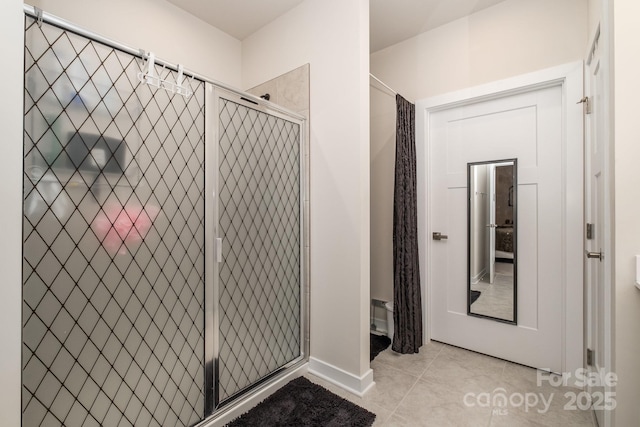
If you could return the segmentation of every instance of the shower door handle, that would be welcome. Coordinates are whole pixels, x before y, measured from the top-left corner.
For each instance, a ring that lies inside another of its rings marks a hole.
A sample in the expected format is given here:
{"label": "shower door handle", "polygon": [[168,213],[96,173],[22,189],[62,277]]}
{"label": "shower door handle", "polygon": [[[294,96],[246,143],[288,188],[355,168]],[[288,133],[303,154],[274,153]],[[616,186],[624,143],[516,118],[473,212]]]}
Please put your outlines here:
{"label": "shower door handle", "polygon": [[216,250],[215,248],[216,255],[216,260],[219,264],[220,263],[222,262],[222,238],[217,238],[216,237],[215,242]]}

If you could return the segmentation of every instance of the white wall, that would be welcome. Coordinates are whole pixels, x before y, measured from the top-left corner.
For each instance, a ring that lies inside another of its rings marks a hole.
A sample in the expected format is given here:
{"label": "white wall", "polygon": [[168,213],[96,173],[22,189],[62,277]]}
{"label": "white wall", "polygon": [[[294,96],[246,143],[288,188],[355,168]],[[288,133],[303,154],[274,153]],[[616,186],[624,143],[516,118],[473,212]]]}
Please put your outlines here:
{"label": "white wall", "polygon": [[599,24],[602,18],[602,0],[588,0],[588,28],[589,42],[593,39]]}
{"label": "white wall", "polygon": [[583,59],[587,40],[587,2],[583,0],[508,0],[494,6],[375,53],[371,54],[371,72],[404,96],[412,100],[420,99],[518,75],[533,71]]}
{"label": "white wall", "polygon": [[306,0],[301,5],[274,21],[243,41],[243,86],[251,87],[306,63],[310,63],[310,124],[311,128],[310,179],[311,304],[310,323],[312,369],[323,368],[325,373],[341,384],[357,389],[370,379],[369,358],[369,244],[369,62],[368,51],[369,29],[368,0]]}
{"label": "white wall", "polygon": [[0,354],[0,418],[5,426],[19,426],[21,417],[21,330],[22,284],[21,280],[22,262],[21,246],[22,242],[22,210],[23,90],[24,85],[23,58],[24,22],[22,18],[22,2],[18,0],[4,0],[0,8],[0,50],[4,64],[0,69],[0,79],[3,83],[2,98],[0,105],[0,128],[2,132],[0,156],[3,160],[0,169],[0,198],[3,207],[0,211],[0,220],[3,230],[0,248],[0,269],[2,276],[0,283],[0,340],[2,347]]}
{"label": "white wall", "polygon": [[396,115],[396,106],[395,95],[372,79],[370,94],[370,171],[371,201],[370,206],[371,224],[370,229],[371,237],[371,298],[386,301],[393,301],[393,209],[396,137],[395,133]]}
{"label": "white wall", "polygon": [[27,3],[91,31],[134,48],[138,48],[153,52],[157,57],[174,64],[181,63],[187,69],[235,87],[241,87],[241,42],[231,36],[178,8],[165,0],[32,0],[26,0]]}
{"label": "white wall", "polygon": [[640,1],[619,1],[613,2],[614,101],[614,127],[615,221],[614,252],[615,324],[614,371],[618,374],[619,381],[616,391],[617,408],[615,412],[615,426],[640,426],[640,407],[637,402],[640,395],[640,364],[637,359],[640,354],[640,290],[635,287],[635,255],[640,254],[640,211],[638,162],[640,158],[640,142],[638,122],[638,104],[637,95],[640,91],[640,80],[637,73],[640,68],[640,38],[638,34],[638,21],[640,17]]}

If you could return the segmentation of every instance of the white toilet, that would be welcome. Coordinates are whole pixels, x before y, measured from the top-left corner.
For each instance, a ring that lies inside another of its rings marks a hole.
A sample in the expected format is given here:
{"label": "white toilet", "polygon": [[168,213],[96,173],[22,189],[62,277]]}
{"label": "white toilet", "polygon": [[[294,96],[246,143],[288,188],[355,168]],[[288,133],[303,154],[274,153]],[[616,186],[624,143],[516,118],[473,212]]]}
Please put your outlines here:
{"label": "white toilet", "polygon": [[387,335],[392,341],[393,339],[394,326],[393,313],[393,302],[386,302],[384,305],[386,310],[387,328]]}

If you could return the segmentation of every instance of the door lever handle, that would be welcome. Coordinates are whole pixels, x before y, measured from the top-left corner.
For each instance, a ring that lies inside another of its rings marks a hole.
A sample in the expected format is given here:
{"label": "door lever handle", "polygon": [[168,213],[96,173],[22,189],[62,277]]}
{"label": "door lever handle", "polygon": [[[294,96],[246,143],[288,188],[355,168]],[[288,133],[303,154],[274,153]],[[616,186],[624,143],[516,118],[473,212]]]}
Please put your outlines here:
{"label": "door lever handle", "polygon": [[444,235],[439,232],[433,232],[432,235],[433,240],[444,240],[448,239],[448,236],[446,235]]}
{"label": "door lever handle", "polygon": [[597,259],[601,261],[602,261],[603,257],[603,256],[602,252],[593,252],[585,251],[587,259]]}

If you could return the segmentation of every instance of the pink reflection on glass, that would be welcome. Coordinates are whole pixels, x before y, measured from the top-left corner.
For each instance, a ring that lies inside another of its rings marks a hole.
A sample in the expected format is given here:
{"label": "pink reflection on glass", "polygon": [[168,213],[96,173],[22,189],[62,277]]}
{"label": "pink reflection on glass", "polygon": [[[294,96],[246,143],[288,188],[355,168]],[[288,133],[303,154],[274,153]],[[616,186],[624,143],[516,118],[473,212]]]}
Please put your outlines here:
{"label": "pink reflection on glass", "polygon": [[157,206],[149,206],[143,207],[136,204],[128,204],[124,206],[115,203],[104,206],[92,223],[92,228],[98,238],[107,252],[111,255],[124,255],[128,253],[128,248],[134,247],[140,244],[146,235],[160,210]]}

